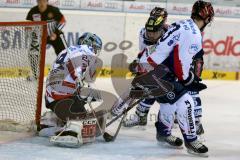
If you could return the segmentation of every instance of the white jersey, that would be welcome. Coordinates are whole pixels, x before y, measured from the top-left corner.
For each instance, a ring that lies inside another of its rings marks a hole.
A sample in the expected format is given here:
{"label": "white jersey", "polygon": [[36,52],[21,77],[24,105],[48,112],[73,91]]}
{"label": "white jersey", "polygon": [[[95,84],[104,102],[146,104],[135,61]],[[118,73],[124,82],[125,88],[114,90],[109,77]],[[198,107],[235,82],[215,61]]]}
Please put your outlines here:
{"label": "white jersey", "polygon": [[198,27],[192,19],[188,19],[174,23],[170,26],[169,26],[168,30],[164,35],[158,42],[157,47],[147,47],[146,51],[143,54],[140,60],[140,63],[145,64],[149,64],[154,67],[159,64],[166,64],[175,74],[179,80],[185,80],[188,78],[191,65],[194,56],[202,50],[202,36],[200,31]]}
{"label": "white jersey", "polygon": [[147,29],[143,28],[140,30],[139,37],[139,50],[140,52],[144,50],[144,47],[145,49],[148,45],[144,42],[146,30]]}
{"label": "white jersey", "polygon": [[73,94],[76,90],[76,80],[79,79],[83,80],[90,83],[93,79],[96,69],[96,64],[97,60],[92,48],[87,46],[88,45],[80,45],[76,46],[72,46],[62,51],[58,56],[52,67],[52,69],[49,74],[47,79],[46,90],[46,97],[49,102],[53,102],[53,101],[65,98],[73,95]]}

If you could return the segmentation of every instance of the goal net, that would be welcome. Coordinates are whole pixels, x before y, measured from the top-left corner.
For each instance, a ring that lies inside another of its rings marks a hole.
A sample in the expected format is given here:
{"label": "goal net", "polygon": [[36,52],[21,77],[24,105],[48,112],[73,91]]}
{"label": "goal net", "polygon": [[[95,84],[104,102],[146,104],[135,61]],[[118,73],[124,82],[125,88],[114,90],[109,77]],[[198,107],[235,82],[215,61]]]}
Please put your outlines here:
{"label": "goal net", "polygon": [[26,131],[31,130],[33,124],[39,124],[41,113],[41,107],[43,86],[46,42],[46,22],[0,22],[0,130],[21,131]]}

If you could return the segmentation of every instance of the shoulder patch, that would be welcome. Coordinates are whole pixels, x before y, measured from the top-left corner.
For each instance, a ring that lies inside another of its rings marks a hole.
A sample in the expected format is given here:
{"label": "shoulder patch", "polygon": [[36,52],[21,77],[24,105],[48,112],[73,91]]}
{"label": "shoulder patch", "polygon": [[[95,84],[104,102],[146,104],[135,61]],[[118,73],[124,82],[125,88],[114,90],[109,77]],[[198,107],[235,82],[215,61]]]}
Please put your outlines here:
{"label": "shoulder patch", "polygon": [[189,53],[192,54],[196,54],[198,52],[199,48],[197,44],[192,44],[189,48]]}

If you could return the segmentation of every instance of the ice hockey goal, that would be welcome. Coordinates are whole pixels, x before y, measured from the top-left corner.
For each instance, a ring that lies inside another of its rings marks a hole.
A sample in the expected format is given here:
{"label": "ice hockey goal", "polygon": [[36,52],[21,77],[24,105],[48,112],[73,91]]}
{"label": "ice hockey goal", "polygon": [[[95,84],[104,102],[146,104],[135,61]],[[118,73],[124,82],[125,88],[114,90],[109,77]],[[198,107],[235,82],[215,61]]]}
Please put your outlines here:
{"label": "ice hockey goal", "polygon": [[33,123],[39,124],[41,113],[41,107],[43,86],[45,57],[47,31],[45,22],[0,22],[0,130],[22,131],[22,130],[26,131],[30,129]]}

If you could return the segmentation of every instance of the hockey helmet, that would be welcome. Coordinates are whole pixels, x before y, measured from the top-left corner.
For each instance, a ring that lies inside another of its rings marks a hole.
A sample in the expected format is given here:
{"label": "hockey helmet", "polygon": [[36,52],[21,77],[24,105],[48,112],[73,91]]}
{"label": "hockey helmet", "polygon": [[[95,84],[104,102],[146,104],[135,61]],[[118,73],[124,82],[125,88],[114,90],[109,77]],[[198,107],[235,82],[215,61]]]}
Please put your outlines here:
{"label": "hockey helmet", "polygon": [[80,37],[79,36],[78,43],[76,44],[81,45],[87,45],[93,48],[94,49],[94,53],[97,55],[99,55],[100,52],[102,48],[102,41],[100,37],[95,34],[88,32],[83,33]]}
{"label": "hockey helmet", "polygon": [[214,10],[211,3],[210,2],[206,2],[202,0],[199,0],[195,2],[192,8],[191,18],[193,19],[198,18],[202,19],[204,21],[208,20],[209,21],[205,23],[209,23],[213,20],[214,14]]}

